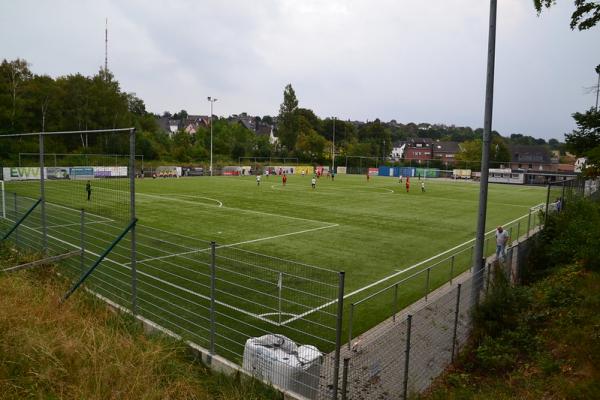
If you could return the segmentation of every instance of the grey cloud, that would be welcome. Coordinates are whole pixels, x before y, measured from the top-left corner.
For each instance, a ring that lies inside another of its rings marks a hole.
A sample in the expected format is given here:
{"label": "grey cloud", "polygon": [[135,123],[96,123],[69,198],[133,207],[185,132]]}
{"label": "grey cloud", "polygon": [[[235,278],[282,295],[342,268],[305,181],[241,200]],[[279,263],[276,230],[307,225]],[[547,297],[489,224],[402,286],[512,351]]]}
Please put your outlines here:
{"label": "grey cloud", "polygon": [[[394,119],[405,122],[435,122],[476,127],[482,126],[487,38],[488,2],[479,0],[433,0],[428,2],[403,0],[279,0],[247,1],[243,0],[103,1],[24,1],[4,3],[0,15],[0,56],[10,58],[23,57],[32,63],[34,72],[58,75],[73,73],[94,74],[103,62],[103,39],[104,17],[109,17],[109,64],[125,90],[136,92],[153,112],[185,108],[190,112],[208,112],[207,95],[218,97],[217,114],[248,112],[260,115],[277,113],[285,84],[293,83],[302,106],[313,109],[318,115],[354,119]],[[505,0],[499,3],[497,69],[494,128],[505,134],[519,132],[547,138],[559,138],[574,127],[570,114],[590,107],[594,96],[582,94],[581,87],[595,84],[594,66],[600,62],[595,52],[600,38],[600,28],[587,32],[571,32],[567,26],[572,4],[564,1],[538,19],[529,1]]]}

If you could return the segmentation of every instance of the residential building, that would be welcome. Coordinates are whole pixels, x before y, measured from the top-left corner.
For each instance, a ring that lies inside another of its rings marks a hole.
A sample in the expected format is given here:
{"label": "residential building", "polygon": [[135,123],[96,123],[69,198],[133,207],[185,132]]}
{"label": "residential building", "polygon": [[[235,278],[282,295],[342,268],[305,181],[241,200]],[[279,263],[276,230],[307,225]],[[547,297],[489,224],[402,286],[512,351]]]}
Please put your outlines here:
{"label": "residential building", "polygon": [[558,170],[558,160],[552,158],[550,153],[546,146],[539,145],[509,145],[510,159],[510,167],[512,170],[531,171],[547,171],[552,172]]}
{"label": "residential building", "polygon": [[460,145],[458,142],[450,141],[437,141],[432,144],[433,146],[433,158],[441,161],[447,164],[454,163],[456,156],[460,150]]}
{"label": "residential building", "polygon": [[433,157],[433,140],[429,138],[411,138],[406,141],[406,145],[404,153],[404,159],[413,160],[431,160]]}

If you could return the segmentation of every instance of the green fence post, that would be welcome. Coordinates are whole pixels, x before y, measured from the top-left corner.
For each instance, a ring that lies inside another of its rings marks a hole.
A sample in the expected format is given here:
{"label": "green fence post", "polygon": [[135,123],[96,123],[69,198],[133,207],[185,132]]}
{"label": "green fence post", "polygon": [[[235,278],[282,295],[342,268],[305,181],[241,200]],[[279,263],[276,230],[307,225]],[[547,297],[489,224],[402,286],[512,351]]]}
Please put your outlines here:
{"label": "green fence post", "polygon": [[84,260],[85,256],[85,230],[84,232],[85,224],[85,210],[81,208],[80,215],[80,246],[81,250],[80,261],[80,266],[81,274],[82,276],[85,272]]}
{"label": "green fence post", "polygon": [[215,352],[215,338],[216,334],[215,311],[216,280],[216,242],[211,241],[210,245],[211,249],[210,282],[210,357],[214,356]]}
{"label": "green fence post", "polygon": [[459,317],[460,297],[461,293],[461,288],[462,284],[458,284],[457,291],[457,296],[455,310],[455,316],[453,333],[452,348],[451,358],[451,362],[454,362],[454,358],[456,346],[457,330],[458,323]]}
{"label": "green fence post", "polygon": [[402,399],[407,400],[408,384],[409,367],[410,351],[411,327],[412,329],[412,315],[409,314],[407,317],[407,326],[406,339],[405,354],[405,358],[403,386],[403,394]]}
{"label": "green fence post", "polygon": [[336,334],[336,338],[334,360],[333,383],[332,381],[333,388],[332,399],[337,400],[338,396],[339,374],[340,360],[341,340],[343,316],[344,284],[345,286],[345,272],[341,271],[343,272],[339,272],[339,283],[338,294],[337,311]]}

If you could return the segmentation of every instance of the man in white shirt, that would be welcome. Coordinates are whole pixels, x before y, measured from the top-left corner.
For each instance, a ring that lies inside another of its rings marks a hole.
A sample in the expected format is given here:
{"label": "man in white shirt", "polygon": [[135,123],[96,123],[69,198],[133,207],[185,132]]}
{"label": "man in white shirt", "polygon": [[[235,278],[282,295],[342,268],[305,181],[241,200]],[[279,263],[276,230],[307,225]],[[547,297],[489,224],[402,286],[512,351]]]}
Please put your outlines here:
{"label": "man in white shirt", "polygon": [[500,257],[504,257],[505,253],[505,248],[510,236],[507,230],[504,230],[502,226],[498,226],[496,232],[495,231],[496,243],[497,247],[496,248],[496,258],[499,259]]}

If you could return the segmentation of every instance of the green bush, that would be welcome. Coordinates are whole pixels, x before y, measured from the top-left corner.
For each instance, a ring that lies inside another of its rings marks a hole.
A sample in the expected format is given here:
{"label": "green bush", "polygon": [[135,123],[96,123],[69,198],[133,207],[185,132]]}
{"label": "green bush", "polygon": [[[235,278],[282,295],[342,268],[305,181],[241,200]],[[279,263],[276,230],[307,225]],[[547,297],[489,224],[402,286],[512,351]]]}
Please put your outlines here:
{"label": "green bush", "polygon": [[475,310],[473,314],[474,324],[473,338],[477,342],[481,342],[482,338],[489,336],[494,337],[502,335],[505,331],[516,328],[519,323],[519,312],[530,304],[531,301],[529,292],[525,289],[520,287],[511,287],[506,277],[500,268],[496,268],[494,274],[493,280],[485,300]]}
{"label": "green bush", "polygon": [[574,260],[587,269],[600,271],[600,220],[600,204],[589,199],[579,198],[570,198],[562,212],[549,215],[545,228],[535,239],[529,256],[525,273],[525,279],[529,281],[536,281],[540,275],[545,275],[547,270],[556,266],[570,263]]}

